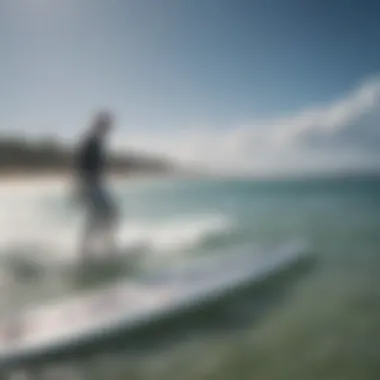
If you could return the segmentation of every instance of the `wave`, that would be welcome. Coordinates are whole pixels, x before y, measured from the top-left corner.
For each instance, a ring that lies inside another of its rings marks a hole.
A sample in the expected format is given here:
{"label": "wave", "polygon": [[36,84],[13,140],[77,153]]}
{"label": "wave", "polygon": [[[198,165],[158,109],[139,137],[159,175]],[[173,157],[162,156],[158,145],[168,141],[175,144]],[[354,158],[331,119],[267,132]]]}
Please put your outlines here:
{"label": "wave", "polygon": [[[8,236],[3,233],[0,237],[0,289],[4,286],[29,286],[32,293],[36,288],[40,294],[43,288],[62,283],[65,288],[94,286],[113,278],[126,275],[140,270],[140,265],[156,266],[166,265],[167,260],[181,259],[190,251],[201,247],[211,239],[230,233],[234,227],[232,221],[222,215],[200,215],[191,217],[184,216],[165,221],[149,222],[125,221],[121,226],[118,236],[118,245],[122,256],[113,263],[112,260],[102,261],[101,267],[97,266],[86,266],[85,270],[77,265],[78,259],[77,247],[80,229],[77,221],[67,226],[47,225],[40,220],[30,229],[18,228],[18,239],[14,240],[15,234]],[[56,290],[52,289],[50,290],[54,295]]]}
{"label": "wave", "polygon": [[122,227],[119,237],[121,246],[132,244],[132,245],[141,243],[145,244],[152,250],[159,252],[169,252],[187,249],[192,249],[197,247],[211,238],[231,232],[234,227],[233,221],[225,215],[217,214],[210,214],[208,215],[182,216],[157,223],[125,223]]}
{"label": "wave", "polygon": [[[10,187],[0,189],[0,207],[2,211],[0,218],[0,250],[1,270],[0,277],[4,278],[7,272],[11,272],[21,277],[30,278],[37,277],[44,273],[55,272],[60,267],[65,267],[77,261],[78,257],[77,248],[82,229],[82,216],[78,213],[67,210],[62,189],[58,189],[60,193],[48,191],[43,188],[33,188],[18,192]],[[233,232],[235,228],[234,220],[228,215],[217,212],[203,212],[195,211],[191,213],[185,213],[157,218],[129,218],[128,215],[123,219],[117,231],[117,243],[121,253],[126,255],[136,248],[143,248],[150,258],[161,258],[166,255],[170,257],[180,257],[187,252],[199,249],[205,246],[208,242],[224,238]]]}
{"label": "wave", "polygon": [[[169,252],[193,249],[201,245],[211,238],[227,234],[233,230],[234,224],[232,220],[225,215],[215,214],[208,214],[204,215],[181,215],[175,218],[155,220],[155,221],[124,220],[120,226],[117,233],[118,246],[127,249],[142,245],[151,251],[160,252]],[[75,255],[76,246],[81,234],[81,222],[80,218],[71,219],[65,223],[37,218],[32,219],[24,218],[22,222],[14,220],[8,223],[6,227],[3,223],[0,235],[0,251],[22,251],[26,249],[36,251],[40,250],[53,258],[58,256],[63,259]]]}

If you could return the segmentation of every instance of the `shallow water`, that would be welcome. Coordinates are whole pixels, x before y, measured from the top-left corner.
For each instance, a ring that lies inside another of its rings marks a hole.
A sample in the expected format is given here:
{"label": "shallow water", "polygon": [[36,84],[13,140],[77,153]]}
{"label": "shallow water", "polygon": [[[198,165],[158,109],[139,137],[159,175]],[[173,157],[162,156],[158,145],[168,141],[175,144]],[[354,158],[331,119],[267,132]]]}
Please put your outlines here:
{"label": "shallow water", "polygon": [[[199,181],[164,181],[142,184],[119,183],[114,189],[124,217],[119,233],[119,242],[124,248],[143,241],[147,246],[143,266],[164,267],[173,261],[248,242],[265,245],[296,238],[308,239],[318,260],[317,267],[290,285],[286,283],[262,292],[260,299],[265,300],[285,289],[289,289],[285,298],[277,301],[256,319],[250,311],[257,301],[257,295],[247,294],[241,299],[210,313],[207,322],[189,318],[177,329],[171,344],[163,347],[159,343],[165,337],[155,334],[155,349],[148,350],[149,343],[137,352],[120,353],[88,365],[85,374],[83,364],[74,370],[85,378],[104,378],[104,372],[111,379],[178,379],[252,379],[378,379],[380,375],[380,282],[378,273],[380,269],[380,181],[374,178],[296,181],[209,180]],[[101,271],[83,273],[75,269],[75,244],[80,226],[80,213],[70,202],[67,191],[45,187],[23,189],[1,189],[0,248],[2,295],[0,305],[2,315],[29,304],[53,298],[121,276],[131,275],[129,266],[106,267]]]}

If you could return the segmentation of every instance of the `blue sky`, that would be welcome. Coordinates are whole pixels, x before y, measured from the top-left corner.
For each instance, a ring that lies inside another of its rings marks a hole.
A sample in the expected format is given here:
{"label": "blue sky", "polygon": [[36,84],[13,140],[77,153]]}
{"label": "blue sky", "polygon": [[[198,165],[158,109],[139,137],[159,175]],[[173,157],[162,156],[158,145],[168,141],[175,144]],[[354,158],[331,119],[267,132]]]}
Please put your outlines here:
{"label": "blue sky", "polygon": [[[63,137],[77,134],[83,127],[92,111],[100,107],[108,107],[116,113],[119,122],[118,139],[119,147],[130,146],[171,156],[184,160],[218,166],[261,171],[299,166],[300,158],[306,168],[316,168],[378,165],[377,148],[380,143],[380,134],[377,127],[379,85],[377,77],[380,66],[380,50],[377,45],[380,32],[380,2],[365,0],[55,0],[0,0],[0,95],[2,102],[0,113],[0,130],[35,134],[48,133]],[[209,157],[211,148],[216,148],[213,157]]]}

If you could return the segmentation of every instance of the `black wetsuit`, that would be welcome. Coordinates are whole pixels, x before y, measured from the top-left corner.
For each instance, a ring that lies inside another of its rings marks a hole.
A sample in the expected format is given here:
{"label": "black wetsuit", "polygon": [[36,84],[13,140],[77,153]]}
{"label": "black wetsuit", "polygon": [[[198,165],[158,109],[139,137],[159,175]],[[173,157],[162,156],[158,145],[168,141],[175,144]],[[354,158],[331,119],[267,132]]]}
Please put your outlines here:
{"label": "black wetsuit", "polygon": [[79,179],[83,189],[83,197],[85,202],[89,207],[90,214],[97,216],[112,216],[115,211],[114,205],[110,197],[103,184],[103,178],[105,163],[103,141],[95,136],[91,136],[84,140],[79,148],[76,159],[76,163]]}
{"label": "black wetsuit", "polygon": [[92,136],[84,140],[80,147],[78,151],[77,158],[77,163],[76,161],[79,176],[82,181],[87,184],[100,184],[102,181],[102,177],[104,170],[104,162],[105,164],[104,155],[103,142],[95,136]]}

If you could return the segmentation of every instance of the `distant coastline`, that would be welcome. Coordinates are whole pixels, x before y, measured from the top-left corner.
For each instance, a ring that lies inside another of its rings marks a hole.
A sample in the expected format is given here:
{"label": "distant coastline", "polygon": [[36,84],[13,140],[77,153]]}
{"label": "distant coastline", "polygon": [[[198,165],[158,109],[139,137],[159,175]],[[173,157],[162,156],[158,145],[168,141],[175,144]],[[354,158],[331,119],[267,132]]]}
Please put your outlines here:
{"label": "distant coastline", "polygon": [[[306,172],[266,172],[247,174],[219,172],[204,169],[186,168],[163,158],[136,153],[128,150],[124,153],[110,153],[107,162],[107,173],[111,178],[124,179],[153,179],[158,178],[203,179],[218,181],[229,180],[236,181],[250,179],[254,181],[318,181],[322,180],[329,181],[335,181],[380,180],[380,167],[333,170],[318,172],[314,171]],[[27,180],[59,180],[73,177],[75,173],[74,160],[74,149],[64,145],[53,139],[47,139],[36,142],[17,137],[0,137],[0,178],[2,182],[10,180],[22,181]]]}
{"label": "distant coastline", "polygon": [[[74,150],[64,146],[52,140],[48,140],[37,142],[31,142],[25,139],[17,138],[0,138],[0,177],[3,179],[12,179],[40,177],[46,178],[63,177],[72,176],[74,171]],[[129,152],[123,154],[111,153],[107,160],[107,166],[111,175],[123,177],[159,176],[170,175],[176,172],[177,168],[170,162],[161,158],[149,157],[142,155]]]}

